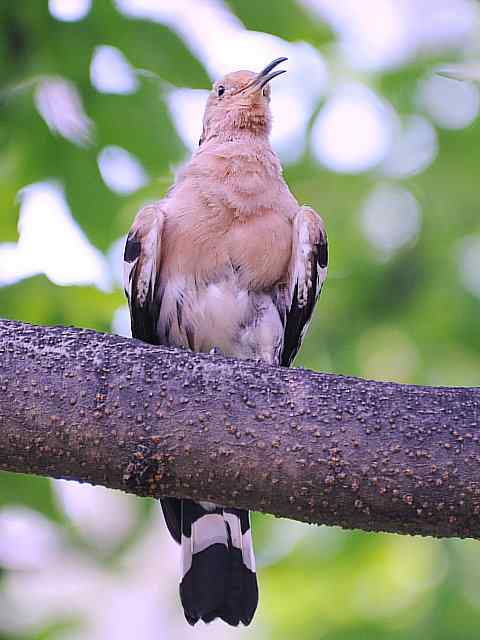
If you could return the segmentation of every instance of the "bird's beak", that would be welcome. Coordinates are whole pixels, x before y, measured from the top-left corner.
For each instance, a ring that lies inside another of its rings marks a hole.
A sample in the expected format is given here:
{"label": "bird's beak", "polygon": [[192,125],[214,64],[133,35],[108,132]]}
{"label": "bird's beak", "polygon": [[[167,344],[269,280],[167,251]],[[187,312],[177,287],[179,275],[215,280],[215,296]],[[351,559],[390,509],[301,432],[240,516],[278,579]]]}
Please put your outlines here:
{"label": "bird's beak", "polygon": [[286,70],[281,70],[273,71],[274,68],[289,58],[284,57],[280,57],[270,63],[261,71],[257,75],[249,84],[241,89],[241,92],[248,92],[248,94],[253,94],[260,90],[269,82],[274,78],[286,72]]}

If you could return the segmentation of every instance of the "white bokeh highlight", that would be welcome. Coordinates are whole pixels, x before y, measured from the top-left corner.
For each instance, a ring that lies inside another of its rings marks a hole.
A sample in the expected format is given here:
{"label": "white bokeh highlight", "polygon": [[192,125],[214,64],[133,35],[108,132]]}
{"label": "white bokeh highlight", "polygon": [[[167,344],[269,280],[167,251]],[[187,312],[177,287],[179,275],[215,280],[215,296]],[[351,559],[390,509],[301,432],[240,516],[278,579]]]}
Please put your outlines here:
{"label": "white bokeh highlight", "polygon": [[98,165],[103,180],[109,189],[119,195],[125,196],[135,192],[144,186],[149,183],[149,178],[144,169],[137,158],[121,147],[112,145],[103,148],[98,156]]}
{"label": "white bokeh highlight", "polygon": [[58,134],[79,145],[86,146],[92,142],[93,132],[93,123],[85,112],[79,92],[73,83],[61,77],[48,77],[41,80],[36,89],[34,97],[36,108],[52,132]]}
{"label": "white bokeh highlight", "polygon": [[291,520],[283,520],[279,523],[275,522],[275,526],[271,528],[269,544],[264,547],[260,553],[256,553],[257,567],[263,567],[273,565],[280,561],[287,556],[300,544],[307,538],[313,535],[316,537],[317,532],[304,523]]}
{"label": "white bokeh highlight", "polygon": [[106,258],[107,257],[115,284],[120,288],[124,288],[123,277],[124,273],[123,268],[123,257],[127,238],[127,234],[114,241],[108,250]]}
{"label": "white bokeh highlight", "polygon": [[56,182],[34,183],[20,191],[19,239],[17,243],[0,243],[0,285],[12,284],[23,278],[43,273],[54,283],[60,285],[94,285],[105,292],[111,288],[111,277],[109,267],[103,255],[89,243],[85,235],[71,215],[63,190]]}
{"label": "white bokeh highlight", "polygon": [[102,93],[119,94],[129,94],[133,93],[138,89],[139,83],[134,69],[130,64],[122,52],[116,47],[106,45],[102,45],[95,48],[90,66],[90,79],[92,84],[96,90]]}
{"label": "white bokeh highlight", "polygon": [[408,22],[404,4],[393,0],[342,0],[341,2],[329,0],[299,0],[318,19],[326,21],[336,33],[338,37],[338,46],[347,63],[352,67],[367,71],[375,71],[396,66],[407,60],[411,52],[413,44],[408,28]]}
{"label": "white bokeh highlight", "polygon": [[480,104],[480,90],[475,84],[460,81],[441,76],[437,74],[423,79],[419,84],[416,99],[418,106],[425,111],[432,120],[440,127],[448,129],[462,129],[471,124],[479,114]]}
{"label": "white bokeh highlight", "polygon": [[480,235],[472,235],[464,238],[459,245],[457,252],[457,257],[460,280],[465,289],[480,299]]}
{"label": "white bokeh highlight", "polygon": [[79,21],[87,16],[91,8],[92,0],[49,0],[48,4],[50,13],[54,18],[60,21],[69,22]]}
{"label": "white bokeh highlight", "polygon": [[208,96],[208,91],[204,90],[184,89],[174,89],[168,93],[167,99],[167,103],[171,116],[174,120],[177,131],[181,139],[188,148],[193,151],[198,145],[202,130],[202,121],[206,103]]}
{"label": "white bokeh highlight", "polygon": [[39,513],[30,509],[19,506],[10,506],[0,510],[0,565],[11,570],[24,571],[31,571],[38,570],[45,566],[49,556],[56,551],[59,545],[59,536],[55,526]]}
{"label": "white bokeh highlight", "polygon": [[[59,501],[65,512],[80,533],[88,540],[104,551],[112,550],[123,541],[134,524],[137,517],[136,501],[126,494],[101,487],[71,481],[57,480],[53,485]],[[97,517],[101,512],[102,518]]]}
{"label": "white bokeh highlight", "polygon": [[132,337],[131,328],[131,322],[129,309],[127,304],[123,306],[114,311],[112,322],[112,331],[117,335],[125,337]]}
{"label": "white bokeh highlight", "polygon": [[403,0],[408,12],[408,21],[417,54],[435,54],[439,51],[449,48],[463,51],[466,46],[477,41],[478,37],[476,26],[480,17],[480,10],[477,0],[420,0]]}
{"label": "white bokeh highlight", "polygon": [[381,162],[388,152],[398,122],[393,108],[370,89],[359,83],[341,85],[328,100],[316,118],[312,131],[312,147],[313,153],[318,162],[333,171],[353,174],[371,169]]}
{"label": "white bokeh highlight", "polygon": [[298,94],[292,94],[282,91],[277,96],[276,87],[272,87],[271,111],[273,120],[272,124],[271,143],[273,148],[285,165],[296,162],[300,159],[307,145],[306,126],[313,112],[314,106],[313,101],[298,99]]}
{"label": "white bokeh highlight", "polygon": [[[112,244],[107,254],[107,258],[116,284],[119,288],[124,289],[123,274],[123,257],[126,240],[126,236],[122,236]],[[112,332],[118,335],[126,337],[131,337],[131,323],[128,305],[125,300],[125,304],[115,310],[112,319]]]}
{"label": "white bokeh highlight", "polygon": [[407,245],[413,244],[420,232],[422,219],[419,205],[415,198],[408,190],[392,185],[380,185],[373,190],[368,197],[360,213],[360,219],[362,231],[370,243],[379,253],[381,257],[387,258],[396,251]]}
{"label": "white bokeh highlight", "polygon": [[475,20],[479,13],[478,8],[473,0],[364,0],[341,0],[299,0],[316,19],[327,22],[337,37],[336,49],[343,63],[356,70],[371,72],[375,72],[396,68],[419,55],[435,53],[445,48],[454,48],[463,49],[466,43],[475,41]]}
{"label": "white bokeh highlight", "polygon": [[391,145],[381,167],[383,174],[391,178],[401,179],[417,174],[426,169],[434,160],[438,151],[438,143],[436,131],[432,125],[425,117],[415,114],[406,118],[396,133]]}
{"label": "white bokeh highlight", "polygon": [[204,64],[212,76],[223,75],[224,71],[218,71],[224,57],[230,57],[229,46],[224,47],[243,27],[239,19],[230,12],[221,0],[204,0],[200,3],[196,0],[179,0],[155,2],[151,0],[115,0],[116,7],[127,16],[151,20],[164,24],[173,30],[184,40],[186,45]]}

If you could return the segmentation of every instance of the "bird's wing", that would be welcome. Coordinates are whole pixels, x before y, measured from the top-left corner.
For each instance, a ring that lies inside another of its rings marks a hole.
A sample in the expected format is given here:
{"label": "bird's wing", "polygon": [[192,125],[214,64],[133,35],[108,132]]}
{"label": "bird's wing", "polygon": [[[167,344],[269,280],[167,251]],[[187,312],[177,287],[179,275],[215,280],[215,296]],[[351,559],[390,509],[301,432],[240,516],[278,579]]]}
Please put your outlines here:
{"label": "bird's wing", "polygon": [[152,344],[159,344],[158,331],[158,323],[161,301],[161,288],[158,279],[161,253],[162,233],[164,222],[164,214],[158,204],[152,204],[141,209],[137,215],[127,238],[124,255],[124,286],[130,309],[132,333],[133,337]]}
{"label": "bird's wing", "polygon": [[287,285],[285,293],[285,324],[283,348],[280,360],[281,366],[289,366],[297,353],[305,335],[316,303],[327,275],[328,251],[327,237],[323,221],[312,208],[304,206],[299,211],[294,221],[292,254]]}
{"label": "bird's wing", "polygon": [[[163,295],[163,287],[159,279],[159,272],[162,244],[162,234],[164,223],[164,214],[159,203],[144,207],[139,211],[128,235],[124,255],[124,286],[130,309],[132,333],[133,337],[152,344],[159,344],[162,333],[159,329],[159,318]],[[179,543],[181,542],[181,500],[174,498],[162,498],[161,503],[167,526],[173,538]]]}

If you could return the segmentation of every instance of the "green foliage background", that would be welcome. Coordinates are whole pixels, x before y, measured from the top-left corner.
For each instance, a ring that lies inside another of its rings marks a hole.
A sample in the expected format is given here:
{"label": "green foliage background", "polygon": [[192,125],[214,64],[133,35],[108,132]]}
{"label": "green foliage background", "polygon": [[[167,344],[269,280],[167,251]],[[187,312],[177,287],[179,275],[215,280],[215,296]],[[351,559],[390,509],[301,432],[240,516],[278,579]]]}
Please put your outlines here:
{"label": "green foliage background", "polygon": [[[88,16],[78,23],[60,23],[50,16],[46,2],[18,2],[3,0],[0,15],[0,242],[17,241],[18,191],[30,183],[55,178],[63,184],[70,209],[92,243],[104,252],[128,229],[136,209],[146,200],[162,197],[171,179],[170,169],[188,153],[177,134],[156,81],[144,78],[138,91],[130,95],[98,94],[89,81],[89,65],[95,45],[102,43],[120,48],[133,66],[150,70],[172,85],[206,89],[211,84],[206,71],[178,36],[163,25],[124,17],[106,0],[95,1]],[[317,315],[296,365],[345,374],[393,379],[420,384],[478,385],[480,373],[479,299],[460,286],[457,249],[463,237],[480,234],[479,198],[476,177],[480,163],[480,121],[460,131],[437,130],[440,154],[425,171],[400,182],[414,194],[424,214],[419,240],[382,262],[363,236],[357,213],[374,185],[384,179],[374,171],[352,176],[331,173],[317,164],[308,150],[297,163],[286,167],[285,176],[299,201],[314,204],[326,220],[331,250],[330,274]],[[260,572],[262,599],[257,625],[247,632],[256,637],[343,640],[383,639],[396,640],[477,640],[480,628],[479,589],[480,548],[475,541],[444,541],[313,528],[276,561],[268,562]],[[85,326],[106,331],[111,330],[112,313],[125,302],[121,289],[106,294],[93,287],[58,287],[42,275],[0,289],[0,316],[37,323]],[[34,107],[32,78],[45,74],[66,77],[76,84],[88,115],[95,122],[95,142],[85,149],[51,133]],[[335,37],[325,24],[314,21],[292,0],[252,2],[230,0],[230,7],[250,29],[269,32],[291,41],[304,40],[319,48],[328,60]],[[88,550],[88,542],[76,533],[56,500],[48,480],[3,474],[0,478],[0,507],[19,503],[41,512],[69,534],[72,544]],[[135,154],[154,180],[131,196],[117,196],[101,180],[96,160],[99,150],[107,144],[116,144]],[[415,84],[438,60],[423,56],[398,69],[369,78],[376,90],[390,100],[403,118],[417,111],[414,99]],[[281,545],[273,518],[258,517],[254,525],[259,559],[268,555],[269,545]],[[33,630],[29,638],[68,638],[69,622],[52,620],[46,628]],[[151,516],[151,503],[139,500],[138,522],[117,556],[142,532],[143,522]],[[402,369],[405,344],[417,353],[412,365]],[[445,52],[441,61],[455,60],[455,54]],[[368,358],[372,352],[380,353],[373,365]]]}

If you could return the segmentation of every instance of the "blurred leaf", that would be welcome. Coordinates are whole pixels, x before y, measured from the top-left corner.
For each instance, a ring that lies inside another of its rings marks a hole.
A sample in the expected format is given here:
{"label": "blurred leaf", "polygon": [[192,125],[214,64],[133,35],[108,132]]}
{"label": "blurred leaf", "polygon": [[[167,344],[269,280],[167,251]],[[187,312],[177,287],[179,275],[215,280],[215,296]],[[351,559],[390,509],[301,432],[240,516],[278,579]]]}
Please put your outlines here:
{"label": "blurred leaf", "polygon": [[25,640],[62,640],[65,638],[75,636],[77,632],[81,631],[83,625],[81,620],[69,619],[63,620],[56,620],[45,626],[39,631],[34,633]]}
{"label": "blurred leaf", "polygon": [[120,306],[126,303],[122,291],[117,290],[109,294],[104,293],[93,287],[82,287],[78,286],[62,287],[53,284],[44,276],[35,276],[8,287],[0,287],[0,311],[2,318],[21,319],[26,322],[49,325],[72,325],[104,331],[110,331],[113,312]]}
{"label": "blurred leaf", "polygon": [[[119,14],[109,2],[96,3],[86,20],[73,23],[61,23],[53,19],[44,6],[35,13],[10,11],[9,17],[25,35],[34,54],[26,57],[21,67],[23,77],[45,74],[60,74],[74,81],[81,92],[87,114],[95,124],[95,147],[83,149],[52,133],[33,107],[33,84],[10,96],[3,106],[8,128],[0,128],[0,135],[8,152],[0,157],[0,171],[7,178],[0,189],[0,204],[5,204],[0,228],[1,240],[15,239],[17,217],[14,198],[18,189],[30,183],[50,179],[57,179],[65,186],[68,201],[76,218],[96,247],[106,249],[120,233],[114,214],[126,198],[113,194],[102,180],[97,164],[97,155],[104,145],[115,144],[136,155],[153,179],[170,171],[171,165],[179,162],[185,151],[175,132],[162,96],[165,89],[157,80],[141,78],[140,90],[131,95],[102,95],[90,86],[89,63],[95,46],[102,43],[128,47],[125,52],[131,63],[157,73],[161,80],[186,84],[190,86],[207,86],[209,80],[202,68],[178,37],[165,27],[151,22],[131,20]],[[42,39],[36,30],[43,27],[51,37]]]}
{"label": "blurred leaf", "polygon": [[35,68],[38,49],[45,38],[45,34],[48,30],[52,19],[48,12],[47,3],[18,3],[14,0],[3,0],[0,7],[0,63],[0,88],[4,88],[6,83],[22,81]]}
{"label": "blurred leaf", "polygon": [[[67,199],[74,215],[93,243],[104,250],[121,234],[115,216],[126,198],[113,193],[104,183],[97,164],[97,155],[103,146],[115,144],[136,155],[152,178],[168,173],[172,164],[178,163],[184,154],[184,148],[176,134],[156,83],[146,81],[137,93],[126,96],[101,95],[90,88],[85,94],[86,112],[94,116],[96,143],[94,148],[84,149],[59,136],[52,135],[46,124],[32,108],[32,99],[29,91],[17,97],[11,117],[13,128],[10,134],[9,157],[16,158],[18,177],[6,191],[8,230],[15,226],[17,216],[13,202],[8,202],[13,196],[12,190],[25,185],[48,179],[56,179],[65,186]],[[32,136],[36,141],[35,145],[31,145]],[[131,219],[136,213],[132,210]]]}
{"label": "blurred leaf", "polygon": [[[17,192],[22,186],[19,181],[19,173],[18,169],[19,159],[13,148],[11,148],[0,154],[0,211],[5,212],[0,217],[0,242],[16,241],[18,239],[17,224],[17,217],[15,212]],[[0,141],[2,137],[2,129],[0,124]],[[2,147],[1,140],[0,147]]]}
{"label": "blurred leaf", "polygon": [[13,0],[5,0],[0,9],[0,22],[4,27],[0,32],[0,49],[4,54],[0,60],[0,68],[3,78],[25,78],[29,73],[58,73],[78,82],[84,89],[88,82],[90,60],[95,46],[105,44],[121,48],[133,66],[149,70],[164,80],[179,86],[204,87],[210,84],[207,74],[200,63],[190,52],[180,38],[165,26],[154,22],[129,18],[121,14],[110,0],[92,3],[92,9],[84,20],[73,22],[59,22],[49,14],[47,2],[19,5]]}
{"label": "blurred leaf", "polygon": [[57,503],[48,478],[37,476],[4,472],[0,472],[0,508],[7,506],[19,505],[30,508],[42,514],[51,520],[61,524],[65,524],[65,519],[62,512]]}
{"label": "blurred leaf", "polygon": [[86,30],[95,30],[97,37],[97,43],[111,45],[120,48],[133,66],[156,73],[161,79],[177,86],[184,86],[196,88],[204,88],[210,86],[210,81],[206,72],[199,61],[194,57],[181,39],[172,31],[164,25],[149,21],[129,18],[122,15],[112,7],[110,2],[94,2],[88,18],[83,23]]}
{"label": "blurred leaf", "polygon": [[[93,92],[87,96],[86,103],[88,112],[95,115],[98,148],[110,144],[116,144],[136,155],[150,174],[154,177],[167,171],[173,163],[177,163],[184,157],[185,149],[177,135],[164,101],[162,99],[161,89],[156,82],[144,80],[141,89],[134,94],[122,96],[101,95]],[[124,122],[124,127],[118,124]]]}
{"label": "blurred leaf", "polygon": [[307,40],[318,47],[332,40],[332,34],[327,25],[311,15],[298,3],[293,0],[264,0],[260,2],[252,2],[248,0],[228,0],[228,3],[247,28],[256,31],[271,33],[289,41]]}

